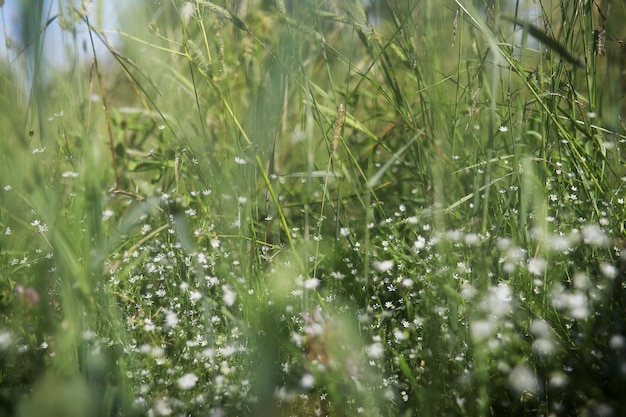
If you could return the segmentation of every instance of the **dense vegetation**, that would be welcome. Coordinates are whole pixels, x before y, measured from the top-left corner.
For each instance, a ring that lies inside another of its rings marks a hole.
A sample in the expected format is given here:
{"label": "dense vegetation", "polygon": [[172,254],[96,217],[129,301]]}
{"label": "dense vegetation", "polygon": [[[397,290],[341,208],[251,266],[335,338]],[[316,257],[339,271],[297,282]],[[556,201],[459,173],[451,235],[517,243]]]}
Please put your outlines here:
{"label": "dense vegetation", "polygon": [[[428,0],[196,1],[131,2],[119,9],[114,31],[104,19],[104,4],[60,4],[59,11],[23,6],[23,35],[12,39],[6,22],[7,51],[0,75],[0,415],[39,416],[259,416],[626,415],[621,395],[626,382],[625,196],[626,104],[624,2],[569,0],[512,3]],[[53,53],[62,55],[63,65],[48,63],[49,31],[63,29]]]}

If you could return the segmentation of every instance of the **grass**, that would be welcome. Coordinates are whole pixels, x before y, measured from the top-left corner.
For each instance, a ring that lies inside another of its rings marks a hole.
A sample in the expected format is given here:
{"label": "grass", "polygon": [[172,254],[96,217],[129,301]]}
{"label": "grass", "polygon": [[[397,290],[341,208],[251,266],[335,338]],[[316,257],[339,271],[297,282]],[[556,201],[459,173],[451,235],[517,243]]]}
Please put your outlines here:
{"label": "grass", "polygon": [[[127,6],[119,11],[118,30],[105,30],[98,1],[90,10],[63,4],[55,21],[36,20],[23,39],[14,39],[0,74],[2,151],[0,157],[0,415],[84,416],[251,415],[257,416],[624,415],[621,388],[626,381],[624,220],[626,216],[624,154],[624,6],[606,2],[548,1],[515,4],[424,1],[214,2],[196,0]],[[61,25],[68,45],[66,69],[47,65],[41,45],[52,25]],[[88,35],[83,46],[72,40],[74,31]],[[81,50],[91,62],[74,59]]]}

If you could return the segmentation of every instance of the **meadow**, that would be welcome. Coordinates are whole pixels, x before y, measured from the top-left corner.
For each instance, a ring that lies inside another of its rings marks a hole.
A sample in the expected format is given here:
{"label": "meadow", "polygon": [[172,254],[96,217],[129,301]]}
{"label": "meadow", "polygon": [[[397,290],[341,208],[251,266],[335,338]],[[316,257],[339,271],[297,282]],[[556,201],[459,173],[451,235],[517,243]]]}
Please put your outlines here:
{"label": "meadow", "polygon": [[[626,74],[626,3],[603,0],[474,1],[464,0],[299,0],[179,1],[129,2],[119,9],[115,30],[103,23],[103,1],[54,3],[50,10],[23,7],[23,34],[10,36],[9,21],[1,18],[7,49],[0,70],[0,416],[528,416],[626,416],[622,395],[626,380],[626,168]],[[61,27],[64,41],[55,47],[65,65],[52,65],[46,58],[45,36],[54,27]]]}

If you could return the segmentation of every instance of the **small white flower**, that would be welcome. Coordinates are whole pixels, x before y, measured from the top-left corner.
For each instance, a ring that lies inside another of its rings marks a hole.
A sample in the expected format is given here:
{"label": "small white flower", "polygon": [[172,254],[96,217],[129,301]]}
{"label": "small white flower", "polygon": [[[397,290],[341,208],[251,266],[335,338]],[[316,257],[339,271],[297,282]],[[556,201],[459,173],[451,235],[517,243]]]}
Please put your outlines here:
{"label": "small white flower", "polygon": [[222,289],[224,293],[223,296],[223,300],[226,305],[226,306],[230,307],[234,305],[236,298],[237,294],[233,291],[226,285],[222,285]]}
{"label": "small white flower", "polygon": [[571,318],[581,320],[589,316],[590,313],[587,296],[581,292],[568,293],[564,292],[562,288],[556,287],[553,291],[552,297],[553,295],[552,304],[559,309],[566,310],[567,313]]}
{"label": "small white flower", "polygon": [[152,321],[150,319],[146,318],[144,321],[144,330],[148,332],[154,331],[156,328],[156,327]]}
{"label": "small white flower", "polygon": [[463,284],[461,291],[461,296],[466,300],[471,300],[478,294],[478,290],[473,286],[467,282]]}
{"label": "small white flower", "polygon": [[395,329],[393,333],[396,341],[397,342],[403,341],[407,339],[407,334],[399,329]]}
{"label": "small white flower", "polygon": [[219,351],[219,354],[224,357],[229,357],[236,353],[236,349],[232,346],[229,345],[218,349],[220,350]]}
{"label": "small white flower", "polygon": [[571,249],[572,245],[570,241],[566,236],[561,236],[557,235],[551,237],[548,242],[551,248],[556,251],[561,252],[565,252]]}
{"label": "small white flower", "polygon": [[553,388],[560,388],[565,387],[568,383],[568,378],[566,374],[561,371],[555,371],[557,372],[553,372],[550,376],[549,382],[549,386]]}
{"label": "small white flower", "polygon": [[206,256],[203,252],[199,252],[197,255],[197,259],[198,263],[203,264],[201,265],[206,265],[208,261]]}
{"label": "small white flower", "polygon": [[243,158],[239,157],[235,157],[234,160],[236,164],[242,165],[247,164],[247,161]]}
{"label": "small white flower", "polygon": [[386,260],[384,261],[374,261],[373,264],[374,269],[375,269],[380,272],[386,272],[392,269],[394,265],[394,261],[392,260]]}
{"label": "small white flower", "polygon": [[334,278],[338,280],[342,280],[347,276],[339,271],[334,271],[329,275]]}
{"label": "small white flower", "polygon": [[310,278],[304,281],[303,285],[305,289],[313,289],[318,287],[320,283],[320,280],[314,277],[312,278]]}
{"label": "small white flower", "polygon": [[512,245],[513,243],[511,239],[502,237],[498,237],[496,241],[496,247],[500,250],[505,250],[509,249]]}
{"label": "small white flower", "polygon": [[469,233],[464,236],[464,241],[467,245],[472,246],[477,245],[479,242],[480,244],[480,236],[474,233]]}
{"label": "small white flower", "polygon": [[416,238],[418,239],[414,241],[413,246],[415,251],[418,252],[426,247],[426,239],[422,236],[420,235]]}
{"label": "small white flower", "polygon": [[166,398],[163,398],[156,400],[154,407],[157,414],[161,416],[167,416],[171,415],[173,411],[169,403]]}
{"label": "small white flower", "polygon": [[182,390],[188,390],[192,388],[197,384],[198,378],[195,374],[191,373],[188,373],[177,379],[177,383],[178,387]]}
{"label": "small white flower", "polygon": [[[609,346],[613,349],[618,350],[623,350],[626,346],[626,340],[623,335],[616,334],[611,337],[611,338],[609,342]],[[1,347],[1,342],[0,345]]]}
{"label": "small white flower", "polygon": [[515,366],[509,375],[508,380],[509,386],[516,395],[520,397],[526,394],[537,394],[540,390],[539,380],[531,368],[523,364]]}
{"label": "small white flower", "polygon": [[533,335],[538,338],[550,338],[552,335],[552,330],[549,324],[544,320],[540,319],[536,319],[532,321],[530,326],[530,330]]}
{"label": "small white flower", "polygon": [[11,346],[12,342],[12,336],[10,332],[6,331],[2,330],[4,331],[0,331],[0,351],[6,350]]}
{"label": "small white flower", "polygon": [[489,288],[489,293],[483,304],[483,308],[490,314],[496,317],[499,317],[512,311],[513,303],[512,291],[508,285],[504,283],[501,283],[496,286]]}
{"label": "small white flower", "polygon": [[474,341],[479,342],[483,342],[488,340],[492,338],[496,331],[496,325],[492,321],[486,320],[475,320],[470,325],[470,330]]}
{"label": "small white flower", "polygon": [[164,348],[163,348],[159,346],[156,346],[152,347],[149,353],[153,358],[161,358],[164,356],[165,352]]}
{"label": "small white flower", "polygon": [[166,323],[167,327],[173,328],[174,327],[178,324],[179,320],[176,313],[172,311],[168,311],[166,314]]}
{"label": "small white flower", "polygon": [[102,216],[103,221],[107,221],[108,220],[114,216],[114,212],[111,210],[108,209],[103,211]]}
{"label": "small white flower", "polygon": [[373,359],[378,359],[382,357],[384,352],[383,346],[380,342],[376,342],[366,347],[366,352],[369,357]]}
{"label": "small white flower", "polygon": [[552,354],[556,349],[555,344],[549,339],[545,339],[541,338],[534,341],[532,345],[532,348],[534,352],[541,356],[548,356]]}
{"label": "small white flower", "polygon": [[600,264],[600,270],[603,275],[608,278],[612,279],[618,276],[618,269],[613,265],[607,262],[604,262]]}
{"label": "small white flower", "polygon": [[527,268],[529,272],[536,276],[543,276],[545,270],[547,265],[547,261],[541,258],[533,258],[528,261],[528,263]]}
{"label": "small white flower", "polygon": [[313,375],[306,373],[308,374],[303,375],[300,382],[301,387],[305,389],[309,389],[313,388],[315,381],[315,377],[314,379]]}
{"label": "small white flower", "polygon": [[194,303],[201,299],[202,298],[202,294],[198,291],[190,291],[189,295],[190,299],[191,302]]}
{"label": "small white flower", "polygon": [[508,132],[509,130],[510,129],[506,126],[503,125],[499,127],[499,131],[505,133],[503,132]]}
{"label": "small white flower", "polygon": [[582,234],[584,243],[593,246],[603,246],[609,244],[609,239],[600,227],[596,225],[588,225],[582,228]]}

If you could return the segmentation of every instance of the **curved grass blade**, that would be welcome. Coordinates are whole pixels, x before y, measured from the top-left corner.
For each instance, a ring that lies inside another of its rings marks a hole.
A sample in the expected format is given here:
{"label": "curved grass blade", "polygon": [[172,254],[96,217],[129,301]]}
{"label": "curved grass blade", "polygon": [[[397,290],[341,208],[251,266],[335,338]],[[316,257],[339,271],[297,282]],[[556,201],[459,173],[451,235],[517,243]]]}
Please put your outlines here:
{"label": "curved grass blade", "polygon": [[372,176],[368,182],[368,187],[372,188],[376,186],[384,174],[392,165],[404,152],[411,145],[416,141],[417,137],[418,136],[414,136],[411,140],[407,142],[404,146],[394,153],[390,159]]}
{"label": "curved grass blade", "polygon": [[541,29],[527,21],[521,21],[510,17],[502,16],[503,19],[520,26],[527,30],[529,34],[549,48],[554,51],[566,60],[571,63],[582,69],[586,68],[586,64],[572,53],[566,47],[547,35]]}

